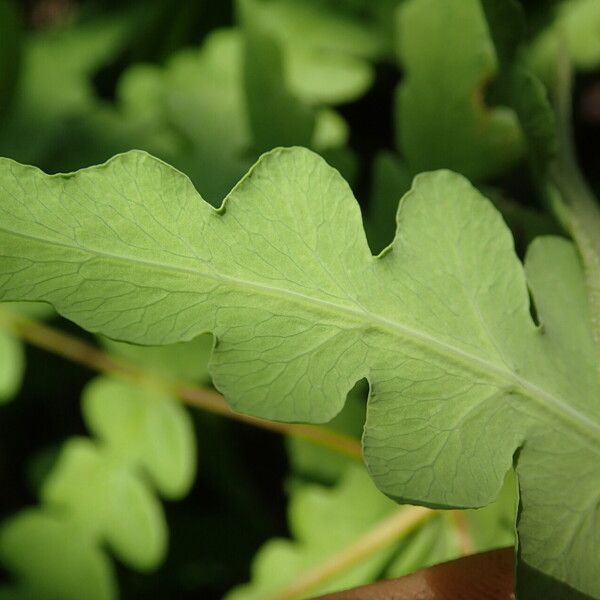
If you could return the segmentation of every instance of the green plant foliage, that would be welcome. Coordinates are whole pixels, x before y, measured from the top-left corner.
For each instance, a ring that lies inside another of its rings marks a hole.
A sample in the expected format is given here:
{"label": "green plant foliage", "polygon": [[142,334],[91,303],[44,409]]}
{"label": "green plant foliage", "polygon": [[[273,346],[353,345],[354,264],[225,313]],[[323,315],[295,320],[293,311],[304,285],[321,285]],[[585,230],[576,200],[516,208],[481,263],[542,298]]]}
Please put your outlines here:
{"label": "green plant foliage", "polygon": [[384,50],[379,28],[362,20],[354,19],[336,7],[325,7],[317,1],[280,0],[275,2],[262,0],[244,0],[240,3],[245,13],[251,13],[253,22],[260,23],[261,29],[282,47],[282,61],[286,66],[286,79],[292,93],[302,100],[311,104],[337,104],[349,101],[361,96],[370,87],[374,75],[370,61],[381,56]]}
{"label": "green plant foliage", "polygon": [[600,64],[600,5],[594,0],[563,0],[556,9],[554,19],[550,27],[541,32],[529,49],[529,59],[533,69],[546,83],[552,83],[556,76],[556,58],[563,47],[577,69],[589,71],[597,68]]}
{"label": "green plant foliage", "polygon": [[[364,469],[356,464],[347,468],[337,486],[331,489],[309,484],[294,486],[288,510],[288,522],[293,539],[272,539],[262,547],[256,557],[252,567],[252,582],[236,589],[226,596],[227,600],[264,600],[311,568],[323,563],[326,559],[344,549],[381,520],[399,508],[376,490]],[[395,550],[393,545],[379,550],[351,569],[330,580],[310,593],[316,595],[355,586],[370,580],[380,572]]]}
{"label": "green plant foliage", "polygon": [[128,69],[118,82],[116,106],[92,104],[79,120],[72,121],[69,135],[72,142],[64,146],[59,164],[77,168],[83,165],[105,160],[114,154],[136,147],[150,151],[174,164],[186,172],[194,182],[204,181],[208,183],[206,190],[207,198],[217,204],[247,169],[251,163],[246,154],[251,146],[251,136],[247,122],[242,83],[241,47],[242,41],[238,32],[232,29],[213,31],[199,49],[184,50],[174,55],[164,67],[140,64]]}
{"label": "green plant foliage", "polygon": [[399,88],[397,99],[397,130],[398,146],[413,173],[443,167],[455,170],[474,180],[481,180],[497,174],[511,166],[523,155],[522,138],[516,117],[507,107],[487,107],[485,98],[486,86],[497,72],[497,59],[479,0],[450,0],[441,4],[436,0],[406,0],[398,10],[399,57],[406,71],[406,78]]}
{"label": "green plant foliage", "polygon": [[244,53],[244,81],[247,100],[248,115],[255,147],[260,153],[278,145],[277,139],[283,145],[301,144],[308,147],[313,137],[315,123],[315,115],[310,105],[290,92],[287,88],[284,57],[277,39],[264,26],[254,3],[244,1],[242,11],[245,34]]}
{"label": "green plant foliage", "polygon": [[[459,518],[455,513],[441,513],[429,521],[422,527],[411,533],[409,537],[400,544],[396,555],[386,571],[385,578],[401,577],[421,568],[460,557],[463,553],[461,534],[470,538],[472,552],[481,552],[514,544],[515,483],[511,473],[508,477],[498,499],[493,503],[481,509],[462,511]],[[464,532],[457,529],[456,518],[461,519]]]}
{"label": "green plant foliage", "polygon": [[46,510],[27,509],[4,525],[0,539],[0,558],[3,564],[16,574],[21,584],[21,588],[0,588],[1,600],[80,600],[84,598],[92,600],[110,600],[115,598],[114,576],[110,562],[102,550],[78,525],[68,522]]}
{"label": "green plant foliage", "polygon": [[[364,237],[358,207],[345,181],[319,157],[301,148],[267,153],[235,188],[219,212],[203,202],[184,176],[144,153],[134,152],[74,175],[53,177],[4,159],[1,164],[0,197],[4,274],[0,280],[2,299],[46,300],[85,328],[112,337],[150,344],[180,342],[210,329],[217,337],[210,368],[216,385],[237,409],[271,419],[322,422],[337,414],[354,382],[366,376],[372,385],[364,440],[366,461],[378,487],[396,499],[436,506],[474,507],[490,503],[499,492],[506,472],[515,460],[521,506],[518,518],[521,598],[537,597],[529,574],[549,576],[593,597],[600,594],[593,566],[599,550],[594,508],[597,502],[598,407],[592,401],[600,392],[581,266],[571,244],[557,238],[543,238],[533,244],[526,261],[527,283],[508,230],[493,206],[460,176],[444,170],[419,176],[399,206],[395,243],[374,259]],[[529,313],[528,284],[543,328],[535,326]]]}
{"label": "green plant foliage", "polygon": [[[20,388],[25,370],[25,353],[21,341],[8,332],[0,329],[0,405],[7,402],[13,398]],[[21,314],[30,318],[43,319],[48,318],[54,313],[48,304],[27,302],[29,303],[1,303],[0,311]],[[0,313],[0,323],[3,317]]]}
{"label": "green plant foliage", "polygon": [[165,527],[160,509],[149,489],[133,472],[89,440],[75,438],[66,444],[56,465],[42,489],[42,499],[48,505],[68,514],[71,520],[93,537],[106,541],[113,551],[125,562],[139,569],[149,568],[157,564],[164,557],[166,538]]}
{"label": "green plant foliage", "polygon": [[141,346],[114,341],[108,338],[103,338],[99,340],[112,356],[125,360],[129,363],[145,368],[155,374],[172,379],[206,384],[210,382],[210,378],[207,367],[213,344],[213,337],[206,335],[202,335],[188,342],[161,346]]}
{"label": "green plant foliage", "polygon": [[[341,477],[333,488],[312,484],[297,483],[291,486],[288,517],[292,540],[273,539],[268,541],[257,554],[252,570],[252,582],[235,589],[227,596],[227,600],[249,600],[275,597],[278,591],[346,549],[395,511],[402,510],[376,491],[363,468],[355,464],[338,467]],[[358,566],[353,563],[327,579],[318,587],[311,591],[311,596],[356,586],[370,582],[382,572],[386,578],[402,576],[423,567],[462,556],[461,540],[452,514],[438,513],[403,540],[391,540],[384,544]],[[513,543],[514,479],[510,476],[498,501],[483,509],[463,512],[468,537],[474,536],[472,551],[483,551]]]}
{"label": "green plant foliage", "polygon": [[[149,389],[106,377],[100,377],[90,383],[83,393],[83,413],[85,422],[98,441],[82,438],[73,438],[66,442],[41,489],[42,508],[25,510],[4,524],[0,536],[0,556],[3,562],[17,577],[18,587],[7,589],[6,594],[22,594],[42,600],[89,597],[107,600],[117,596],[115,577],[103,547],[108,546],[122,562],[138,570],[153,569],[164,560],[167,540],[166,524],[160,504],[153,492],[152,486],[164,497],[174,499],[183,497],[191,486],[195,473],[195,441],[189,417],[182,406],[174,399]],[[62,544],[62,551],[57,553],[47,551],[52,544]],[[32,544],[39,548],[32,556],[24,550]],[[151,361],[159,353],[154,349],[150,349]],[[170,347],[162,356],[174,356]],[[195,342],[177,347],[191,348]]]}
{"label": "green plant foliage", "polygon": [[0,155],[9,155],[26,162],[40,163],[46,161],[55,153],[69,124],[69,120],[87,110],[95,101],[91,78],[97,68],[114,56],[123,43],[131,25],[130,19],[107,18],[75,27],[37,32],[31,34],[24,40],[22,56],[23,69],[9,110],[0,124]]}

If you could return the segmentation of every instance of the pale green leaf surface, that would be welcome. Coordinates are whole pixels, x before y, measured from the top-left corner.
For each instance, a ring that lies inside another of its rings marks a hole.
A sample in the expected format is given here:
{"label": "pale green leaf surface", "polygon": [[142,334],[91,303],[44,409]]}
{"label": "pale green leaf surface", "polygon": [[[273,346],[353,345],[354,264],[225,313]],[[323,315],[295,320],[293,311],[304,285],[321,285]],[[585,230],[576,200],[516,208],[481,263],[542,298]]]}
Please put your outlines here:
{"label": "pale green leaf surface", "polygon": [[[314,484],[295,486],[287,512],[292,539],[272,539],[263,546],[255,558],[252,567],[252,582],[236,588],[226,596],[226,600],[263,600],[294,580],[308,570],[321,564],[331,556],[342,551],[392,512],[399,509],[396,505],[380,493],[373,485],[364,469],[357,465],[350,465],[336,487],[328,488]],[[355,586],[372,581],[388,560],[394,550],[392,546],[382,548],[348,570],[336,576],[310,593],[316,595]]]}
{"label": "pale green leaf surface", "polygon": [[68,28],[59,27],[29,34],[24,44],[21,75],[10,109],[0,128],[0,155],[9,155],[26,162],[38,162],[57,150],[53,146],[57,133],[62,131],[66,119],[88,108],[94,101],[94,92],[91,79],[95,70],[112,57],[120,48],[131,25],[131,19],[106,18]]}
{"label": "pale green leaf surface", "polygon": [[104,540],[121,559],[134,568],[141,570],[154,568],[163,559],[166,551],[166,526],[160,505],[147,486],[132,470],[113,459],[96,444],[86,438],[72,438],[66,444],[55,466],[42,487],[42,498],[44,503],[55,510],[60,511],[73,523],[85,531],[90,539]]}
{"label": "pale green leaf surface", "polygon": [[309,147],[315,127],[315,111],[307,102],[298,98],[287,88],[285,77],[285,61],[278,41],[269,31],[265,31],[256,15],[255,4],[249,0],[240,3],[244,33],[243,70],[249,122],[252,131],[253,145],[258,152],[264,152],[279,144],[285,145],[298,144]]}
{"label": "pale green leaf surface", "polygon": [[[9,401],[15,396],[21,385],[25,369],[25,352],[22,342],[0,326],[0,405]],[[54,312],[50,304],[30,302],[6,302],[0,304],[0,311],[14,312],[33,319],[42,319],[50,317]]]}
{"label": "pale green leaf surface", "polygon": [[193,481],[196,465],[196,450],[193,426],[184,406],[175,399],[149,389],[106,377],[101,377],[92,381],[84,391],[82,408],[85,422],[89,428],[104,444],[106,454],[118,463],[143,468],[162,495],[171,498],[179,498],[186,494]]}
{"label": "pale green leaf surface", "polygon": [[[497,211],[464,178],[444,170],[419,176],[399,206],[395,241],[379,258],[370,255],[357,203],[340,175],[308,150],[292,149],[268,153],[234,189],[219,212],[201,200],[185,176],[143,153],[131,153],[71,176],[52,177],[5,159],[0,165],[0,212],[3,274],[0,278],[2,299],[46,300],[88,330],[137,343],[158,344],[192,339],[208,329],[218,338],[210,366],[215,384],[238,410],[275,420],[324,422],[335,416],[357,379],[369,378],[371,390],[364,441],[366,461],[377,485],[394,499],[437,506],[478,507],[494,500],[515,458],[522,504],[519,516],[520,556],[531,567],[592,595],[600,595],[599,583],[591,574],[600,552],[597,515],[600,442],[600,386],[594,360],[585,343],[569,354],[562,347],[571,341],[560,324],[565,307],[562,294],[541,292],[539,267],[528,269],[543,328],[532,322],[524,271],[514,252],[512,237]],[[556,274],[566,261],[576,282],[577,303],[583,302],[581,272],[568,245],[544,269]],[[573,330],[587,331],[587,312],[570,312]]]}
{"label": "pale green leaf surface", "polygon": [[[244,38],[242,30],[222,29],[211,33],[199,49],[179,51],[165,66],[136,65],[126,71],[118,83],[116,106],[95,105],[70,124],[66,145],[61,143],[61,152],[49,166],[53,170],[73,169],[105,160],[114,154],[134,148],[146,150],[184,171],[196,185],[201,186],[207,200],[217,205],[247,170],[259,150],[289,144],[304,144],[329,153],[346,174],[351,168],[347,156],[337,154],[347,151],[348,127],[340,115],[327,108],[312,108],[289,91],[284,72],[281,50],[273,40],[254,33],[252,47],[269,61],[263,65],[254,53],[244,57]],[[300,106],[300,119],[291,118],[295,106]],[[271,86],[273,93],[265,93],[265,85]],[[245,76],[248,80],[247,91],[244,84]]]}
{"label": "pale green leaf surface", "polygon": [[1,598],[17,598],[22,600],[114,600],[117,596],[116,580],[110,562],[102,550],[76,524],[66,521],[47,510],[29,509],[21,512],[3,526],[0,535],[0,559],[16,575],[18,583],[12,596],[0,592]]}
{"label": "pale green leaf surface", "polygon": [[329,149],[336,149],[346,145],[349,138],[349,129],[347,123],[339,113],[331,109],[323,108],[316,113],[315,127],[313,132],[312,145],[317,151],[321,151]]}
{"label": "pale green leaf surface", "polygon": [[485,105],[484,87],[497,71],[497,59],[479,0],[407,0],[398,9],[398,30],[399,58],[406,71],[405,80],[400,84],[397,96],[396,121],[398,146],[413,173],[443,167],[455,170],[474,180],[481,180],[499,173],[512,165],[522,156],[523,140],[515,114],[507,107],[489,107]]}
{"label": "pale green leaf surface", "polygon": [[394,237],[396,225],[395,216],[399,200],[410,188],[413,176],[408,166],[391,153],[383,152],[376,156],[373,166],[373,177],[371,189],[368,217],[365,225],[368,239],[372,250],[377,253],[390,244]]}

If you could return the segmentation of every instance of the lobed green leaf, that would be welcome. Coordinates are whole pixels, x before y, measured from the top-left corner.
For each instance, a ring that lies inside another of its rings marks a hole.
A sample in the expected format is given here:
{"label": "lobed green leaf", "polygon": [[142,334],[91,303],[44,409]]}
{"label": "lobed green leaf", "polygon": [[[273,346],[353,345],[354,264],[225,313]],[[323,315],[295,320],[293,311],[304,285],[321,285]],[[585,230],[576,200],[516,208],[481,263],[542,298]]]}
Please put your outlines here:
{"label": "lobed green leaf", "polygon": [[498,67],[496,54],[486,23],[480,0],[448,0],[442,3],[437,0],[407,0],[398,8],[398,50],[400,61],[406,71],[406,77],[399,87],[397,97],[397,134],[398,146],[413,173],[442,167],[455,170],[474,180],[480,180],[496,175],[511,166],[523,155],[523,142],[521,132],[514,111],[502,106],[487,107],[485,94],[486,87],[497,72]]}
{"label": "lobed green leaf", "polygon": [[170,397],[152,390],[108,378],[98,378],[86,387],[82,401],[84,418],[88,427],[106,446],[106,454],[117,463],[140,467],[148,474],[159,492],[167,498],[179,498],[187,493],[195,476],[196,462],[195,438],[191,422],[185,408]]}
{"label": "lobed green leaf", "polygon": [[[600,430],[599,385],[581,269],[574,247],[559,238],[546,238],[533,245],[525,267],[542,328],[532,320],[526,275],[514,251],[511,235],[495,208],[462,177],[446,170],[420,175],[399,205],[395,242],[375,258],[366,241],[358,206],[344,180],[319,157],[301,148],[267,153],[232,191],[219,211],[202,201],[185,176],[145,153],[133,152],[73,175],[49,177],[36,169],[5,160],[0,163],[0,241],[3,250],[0,299],[46,300],[86,329],[131,342],[153,344],[178,342],[210,330],[217,337],[210,368],[215,384],[238,410],[276,420],[324,422],[338,413],[355,381],[367,377],[371,387],[364,441],[366,462],[380,490],[401,501],[446,507],[474,507],[490,503],[499,492],[506,473],[515,462],[521,503],[518,519],[520,563],[530,570],[568,585],[574,594],[600,595],[593,568],[600,553],[598,525]],[[524,574],[519,589],[522,598],[536,598],[536,588]],[[569,285],[561,290],[567,272]]]}
{"label": "lobed green leaf", "polygon": [[166,551],[166,524],[159,504],[146,484],[125,464],[109,457],[93,442],[84,438],[72,438],[65,446],[57,463],[42,487],[42,499],[45,504],[57,511],[61,511],[92,540],[105,541],[122,560],[138,570],[154,568],[163,558]]}

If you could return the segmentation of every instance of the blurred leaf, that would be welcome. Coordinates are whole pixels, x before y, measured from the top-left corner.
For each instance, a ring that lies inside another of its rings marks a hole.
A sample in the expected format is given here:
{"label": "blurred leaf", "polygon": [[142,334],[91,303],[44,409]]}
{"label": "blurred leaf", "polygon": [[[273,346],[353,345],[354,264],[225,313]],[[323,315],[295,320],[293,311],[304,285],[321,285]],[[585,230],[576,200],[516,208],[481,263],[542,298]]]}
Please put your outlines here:
{"label": "blurred leaf", "polygon": [[489,32],[495,48],[498,59],[501,65],[506,64],[512,64],[515,60],[525,33],[525,17],[523,9],[518,0],[480,0],[489,28]]}
{"label": "blurred leaf", "polygon": [[520,63],[516,63],[512,73],[512,102],[519,119],[525,137],[529,152],[529,157],[536,172],[541,175],[548,167],[551,161],[555,158],[557,151],[557,140],[555,115],[549,100],[547,91],[542,83],[533,72]]}
{"label": "blurred leaf", "polygon": [[100,377],[92,381],[84,391],[82,408],[87,427],[104,443],[106,455],[118,463],[142,467],[162,494],[169,498],[179,498],[187,493],[195,477],[196,461],[195,438],[191,420],[185,408],[176,400],[149,389],[106,377]]}
{"label": "blurred leaf", "polygon": [[246,155],[251,145],[242,84],[241,58],[242,40],[236,30],[218,30],[209,35],[201,48],[177,52],[164,67],[148,65],[135,65],[125,71],[118,84],[116,106],[98,104],[90,106],[87,112],[71,122],[66,140],[57,159],[62,168],[76,169],[90,164],[104,161],[114,154],[135,148],[149,151],[179,167],[214,205],[218,205],[251,163]]}
{"label": "blurred leaf", "polygon": [[56,152],[66,119],[87,109],[95,100],[91,79],[96,69],[114,55],[122,44],[131,24],[128,19],[122,18],[100,19],[74,26],[47,30],[28,34],[24,44],[21,78],[9,112],[0,127],[0,155],[10,156],[31,164],[42,164],[48,155]]}
{"label": "blurred leaf", "polygon": [[563,44],[570,60],[578,70],[593,70],[600,66],[600,3],[596,0],[563,0],[555,10],[555,17],[550,26],[545,29],[533,42],[529,51],[529,61],[536,74],[548,85],[552,85],[556,77],[556,67],[559,49]]}
{"label": "blurred leaf", "polygon": [[[346,470],[342,479],[335,488],[330,489],[315,485],[300,485],[294,486],[289,506],[288,518],[292,539],[273,539],[266,543],[257,554],[252,567],[252,582],[235,589],[226,596],[226,600],[263,600],[276,592],[308,570],[320,564],[331,556],[343,550],[382,519],[399,507],[376,490],[363,467],[351,464]],[[351,569],[341,573],[314,590],[314,594],[338,590],[370,582],[381,570],[393,552],[393,547],[387,547],[373,553]]]}
{"label": "blurred leaf", "polygon": [[484,0],[483,5],[490,33],[500,60],[501,75],[507,88],[506,95],[519,120],[528,150],[528,157],[537,176],[541,175],[555,156],[557,150],[556,127],[554,112],[550,104],[546,88],[524,59],[522,50],[524,41],[524,14],[521,6],[514,0]]}
{"label": "blurred leaf", "polygon": [[[463,177],[446,170],[421,174],[399,204],[395,242],[375,260],[365,239],[360,211],[347,183],[319,157],[306,149],[292,148],[266,153],[234,190],[221,212],[204,203],[182,174],[144,153],[132,152],[73,175],[51,178],[38,170],[3,160],[3,261],[9,270],[2,283],[2,297],[52,301],[62,313],[90,331],[140,343],[175,343],[211,329],[217,338],[210,365],[215,384],[235,408],[263,418],[320,423],[335,417],[356,381],[368,376],[372,391],[364,437],[365,458],[378,487],[397,500],[449,508],[484,506],[494,499],[502,486],[504,475],[514,464],[519,478],[521,506],[518,515],[520,561],[587,594],[600,590],[586,547],[596,547],[594,502],[598,492],[596,463],[600,383],[581,263],[574,247],[563,239],[546,237],[533,244],[543,260],[529,250],[525,272],[515,253],[513,239],[497,210]],[[530,312],[530,289],[543,327],[537,327]],[[559,565],[554,561],[553,546],[566,545]],[[538,286],[545,273],[552,274],[552,287]],[[557,294],[566,279],[569,274],[568,298]],[[536,587],[525,582],[520,588],[535,597]],[[576,494],[578,511],[567,510]]]}
{"label": "blurred leaf", "polygon": [[455,170],[474,180],[481,180],[496,175],[514,164],[523,154],[523,141],[515,113],[506,107],[488,107],[485,103],[485,87],[497,72],[497,60],[479,0],[408,0],[398,8],[398,31],[400,60],[406,71],[406,78],[400,85],[397,97],[397,144],[413,173],[442,167]]}
{"label": "blurred leaf", "polygon": [[110,354],[123,359],[130,363],[148,370],[149,372],[185,382],[194,382],[206,384],[210,382],[210,376],[208,372],[208,364],[213,344],[213,337],[207,334],[198,336],[191,341],[162,346],[143,346],[116,341],[100,336],[100,341]]}
{"label": "blurred leaf", "polygon": [[[0,405],[12,399],[20,388],[25,368],[25,353],[22,341],[0,328]],[[33,319],[44,319],[54,314],[52,307],[47,303],[25,302],[1,302],[0,311],[14,312]]]}
{"label": "blurred leaf", "polygon": [[373,59],[381,55],[384,49],[378,29],[362,20],[351,18],[348,14],[317,2],[286,0],[271,1],[255,0],[249,2],[242,0],[246,11],[251,11],[253,20],[260,25],[261,30],[281,45],[282,70],[291,93],[303,101],[312,104],[335,104],[352,101],[361,96],[372,84],[374,73],[368,59]]}
{"label": "blurred leaf", "polygon": [[115,600],[117,596],[116,583],[110,562],[100,548],[76,524],[64,521],[47,510],[29,509],[21,512],[3,525],[0,535],[0,557],[5,565],[16,574],[18,583],[13,596],[8,592],[0,591],[0,598],[17,598],[24,600]]}
{"label": "blurred leaf", "polygon": [[315,149],[322,152],[331,149],[339,148],[346,145],[350,135],[348,124],[339,113],[331,109],[323,108],[317,112],[314,132],[312,144]]}
{"label": "blurred leaf", "polygon": [[42,498],[45,504],[57,511],[62,511],[66,518],[86,532],[90,539],[104,540],[123,561],[139,570],[151,569],[161,562],[166,551],[166,526],[160,505],[142,480],[138,478],[130,468],[109,457],[93,441],[83,438],[72,438],[66,444],[52,472],[43,485]]}

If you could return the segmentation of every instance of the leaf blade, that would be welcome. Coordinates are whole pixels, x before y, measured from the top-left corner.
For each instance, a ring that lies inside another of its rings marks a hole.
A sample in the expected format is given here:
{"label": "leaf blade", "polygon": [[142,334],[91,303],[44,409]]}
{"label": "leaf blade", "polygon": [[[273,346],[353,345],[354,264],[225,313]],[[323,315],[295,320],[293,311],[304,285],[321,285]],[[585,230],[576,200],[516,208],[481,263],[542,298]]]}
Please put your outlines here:
{"label": "leaf blade", "polygon": [[[562,437],[572,443],[577,458],[592,466],[600,451],[600,411],[590,399],[599,396],[600,384],[595,372],[573,383],[558,366],[562,358],[550,326],[543,332],[530,318],[527,284],[508,230],[496,210],[463,178],[446,170],[419,176],[399,206],[397,238],[379,257],[371,256],[355,199],[341,176],[308,150],[292,149],[269,152],[238,184],[218,211],[202,202],[185,177],[143,153],[126,154],[99,168],[60,178],[48,178],[36,171],[24,170],[38,185],[24,181],[25,191],[10,187],[14,163],[4,161],[1,198],[3,241],[11,268],[0,282],[1,294],[55,302],[59,310],[89,329],[131,341],[155,344],[189,339],[206,330],[214,331],[217,341],[210,367],[215,383],[238,409],[273,419],[322,422],[337,414],[355,381],[367,376],[372,386],[365,439],[366,459],[377,485],[392,497],[428,505],[468,507],[485,505],[496,496],[515,456],[526,502],[519,518],[522,548],[534,537],[529,516],[557,518],[549,504],[538,502],[552,485],[553,469],[540,467]],[[598,586],[581,567],[567,572],[549,557],[549,540],[522,554],[528,564],[594,594]],[[31,238],[43,234],[58,250],[33,246]],[[70,240],[54,228],[59,213],[69,226]],[[44,197],[25,205],[27,191],[46,188]],[[30,220],[27,206],[45,225]],[[53,279],[48,261],[58,260]],[[562,562],[574,566],[575,553]],[[586,483],[581,493],[592,494]],[[569,535],[577,529],[570,520]],[[578,536],[587,545],[590,537]]]}

